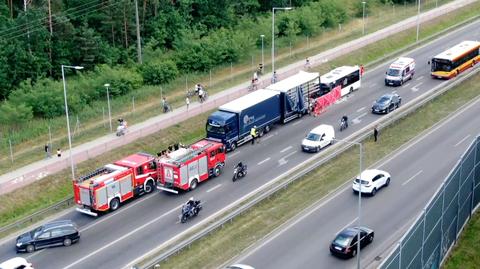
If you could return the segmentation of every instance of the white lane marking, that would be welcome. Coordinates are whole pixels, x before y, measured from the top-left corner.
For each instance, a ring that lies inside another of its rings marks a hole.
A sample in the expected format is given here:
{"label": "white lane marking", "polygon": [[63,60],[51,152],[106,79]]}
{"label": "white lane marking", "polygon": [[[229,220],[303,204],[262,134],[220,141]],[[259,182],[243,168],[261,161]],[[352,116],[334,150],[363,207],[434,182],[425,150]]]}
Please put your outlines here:
{"label": "white lane marking", "polygon": [[67,269],[72,267],[97,254],[105,249],[112,247],[120,241],[134,234],[157,221],[162,218],[163,218],[167,215],[168,215],[181,208],[183,204],[183,203],[173,208],[169,211],[148,222],[144,224],[124,235],[113,241],[94,251],[86,255],[65,267],[63,269]]}
{"label": "white lane marking", "polygon": [[421,76],[417,78],[416,81],[422,80],[424,77],[425,76]]}
{"label": "white lane marking", "polygon": [[282,153],[287,151],[291,149],[292,147],[293,146],[289,146],[285,148],[280,151]]}
{"label": "white lane marking", "polygon": [[284,156],[278,160],[279,166],[281,166],[289,162],[285,159],[295,154],[296,153],[298,152],[296,151],[292,151],[294,152],[291,152],[288,154]]}
{"label": "white lane marking", "polygon": [[403,84],[405,85],[401,88],[405,88],[409,87],[410,83],[410,82],[406,84]]}
{"label": "white lane marking", "polygon": [[360,112],[366,108],[367,107],[362,107],[357,110],[356,111],[356,112]]}
{"label": "white lane marking", "polygon": [[336,234],[340,233],[340,232],[349,227],[356,221],[358,220],[358,217],[357,217],[351,221],[338,231]]}
{"label": "white lane marking", "polygon": [[393,91],[391,92],[393,93],[397,93],[397,91],[395,90]]}
{"label": "white lane marking", "polygon": [[405,186],[407,184],[417,176],[423,172],[423,170],[421,170],[419,171],[411,177],[406,181],[403,183],[402,182],[402,186]]}
{"label": "white lane marking", "polygon": [[300,120],[296,120],[292,125],[293,126],[300,124],[303,120],[304,119],[298,119]]}
{"label": "white lane marking", "polygon": [[464,137],[464,138],[454,145],[455,147],[462,143],[463,142],[470,137],[470,134],[468,134],[468,135]]}
{"label": "white lane marking", "polygon": [[230,154],[227,156],[231,158],[232,157],[239,154],[241,152],[237,150],[237,151]]}
{"label": "white lane marking", "polygon": [[371,87],[376,87],[378,84],[377,83],[373,83],[372,82]]}
{"label": "white lane marking", "polygon": [[257,163],[257,165],[260,165],[270,160],[272,158],[269,157]]}
{"label": "white lane marking", "polygon": [[411,88],[411,90],[414,92],[416,92],[420,89],[418,87],[424,83],[422,82],[420,83],[419,83]]}
{"label": "white lane marking", "polygon": [[264,137],[263,136],[262,141],[265,141],[273,137],[275,135],[269,135]]}
{"label": "white lane marking", "polygon": [[361,114],[352,120],[353,125],[354,124],[357,124],[361,122],[361,119],[359,118],[366,116],[367,114],[367,112],[365,112]]}
{"label": "white lane marking", "polygon": [[219,184],[215,186],[206,191],[208,193],[222,186],[222,184]]}

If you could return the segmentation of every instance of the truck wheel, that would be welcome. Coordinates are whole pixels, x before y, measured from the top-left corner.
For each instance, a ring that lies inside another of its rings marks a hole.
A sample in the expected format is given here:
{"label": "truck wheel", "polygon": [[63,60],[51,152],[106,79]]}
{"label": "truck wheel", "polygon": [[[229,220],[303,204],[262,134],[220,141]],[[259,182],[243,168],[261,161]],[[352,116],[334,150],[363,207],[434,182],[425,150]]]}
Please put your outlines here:
{"label": "truck wheel", "polygon": [[196,188],[198,184],[197,180],[195,179],[193,179],[190,184],[190,186],[189,190],[191,191],[195,189],[196,189]]}
{"label": "truck wheel", "polygon": [[150,181],[146,184],[145,189],[145,193],[149,194],[150,193],[152,192],[154,188],[154,183],[153,185],[152,181]]}
{"label": "truck wheel", "polygon": [[235,151],[235,150],[237,146],[236,147],[236,142],[235,142],[230,145],[230,150],[231,152]]}
{"label": "truck wheel", "polygon": [[114,211],[118,209],[120,204],[120,202],[118,198],[115,198],[111,200],[110,205],[110,211]]}
{"label": "truck wheel", "polygon": [[271,130],[271,129],[269,125],[266,125],[264,129],[264,132],[267,133]]}
{"label": "truck wheel", "polygon": [[220,176],[220,175],[222,171],[222,167],[219,165],[217,165],[214,169],[214,176],[216,177]]}

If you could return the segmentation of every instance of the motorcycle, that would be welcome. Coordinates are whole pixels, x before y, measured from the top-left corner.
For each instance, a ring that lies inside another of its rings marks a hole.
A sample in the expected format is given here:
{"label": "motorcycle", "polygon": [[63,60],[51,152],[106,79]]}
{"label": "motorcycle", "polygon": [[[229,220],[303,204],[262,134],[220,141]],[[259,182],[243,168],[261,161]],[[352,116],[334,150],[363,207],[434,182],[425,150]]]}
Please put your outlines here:
{"label": "motorcycle", "polygon": [[340,131],[342,131],[346,129],[347,127],[348,129],[348,125],[347,121],[346,121],[342,119],[340,122]]}
{"label": "motorcycle", "polygon": [[234,182],[238,179],[242,178],[247,175],[247,165],[243,165],[242,167],[238,167],[238,166],[234,168],[234,174],[232,180]]}
{"label": "motorcycle", "polygon": [[179,216],[181,224],[182,223],[186,223],[187,220],[198,215],[202,208],[201,201],[199,200],[195,201],[194,201],[192,206],[191,207],[186,204],[182,206],[182,214]]}

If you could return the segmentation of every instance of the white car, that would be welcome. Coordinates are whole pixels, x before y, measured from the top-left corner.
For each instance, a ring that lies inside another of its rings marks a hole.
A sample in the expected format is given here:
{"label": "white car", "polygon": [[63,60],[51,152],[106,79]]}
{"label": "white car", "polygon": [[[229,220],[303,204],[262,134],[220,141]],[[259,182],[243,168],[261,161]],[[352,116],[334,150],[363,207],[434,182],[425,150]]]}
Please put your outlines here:
{"label": "white car", "polygon": [[15,257],[4,262],[0,263],[0,269],[34,269],[31,263],[27,262],[26,259],[19,257]]}
{"label": "white car", "polygon": [[308,134],[303,140],[301,146],[303,151],[310,152],[318,152],[323,148],[334,143],[335,135],[333,126],[324,124],[323,124],[316,127],[308,133]]}
{"label": "white car", "polygon": [[360,188],[360,181],[361,183],[361,192],[371,194],[373,197],[379,189],[385,187],[389,185],[391,177],[389,173],[381,170],[373,169],[369,169],[362,172],[360,176],[356,178],[353,182],[353,186],[352,186],[354,193],[358,193]]}
{"label": "white car", "polygon": [[256,269],[253,267],[248,265],[240,264],[235,264],[233,265],[227,266],[226,269]]}

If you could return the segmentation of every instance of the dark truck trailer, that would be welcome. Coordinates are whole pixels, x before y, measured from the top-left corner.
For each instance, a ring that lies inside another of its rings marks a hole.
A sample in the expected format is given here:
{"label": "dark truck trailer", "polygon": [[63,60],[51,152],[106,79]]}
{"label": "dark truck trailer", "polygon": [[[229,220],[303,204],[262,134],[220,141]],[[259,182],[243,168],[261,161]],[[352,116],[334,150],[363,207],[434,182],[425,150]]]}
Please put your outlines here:
{"label": "dark truck trailer", "polygon": [[291,76],[283,80],[269,86],[265,89],[276,91],[280,93],[280,102],[282,114],[281,117],[281,122],[284,123],[300,117],[307,113],[310,106],[311,99],[315,99],[322,94],[319,93],[320,77],[319,73],[312,73],[301,71],[295,75]]}
{"label": "dark truck trailer", "polygon": [[281,117],[280,93],[276,91],[262,89],[239,98],[219,107],[218,111],[211,114],[208,119],[206,124],[207,138],[224,143],[229,150],[233,150],[238,146],[250,140],[251,140],[250,131],[252,127],[256,126],[257,132],[261,135],[269,131],[274,124],[280,121]]}

